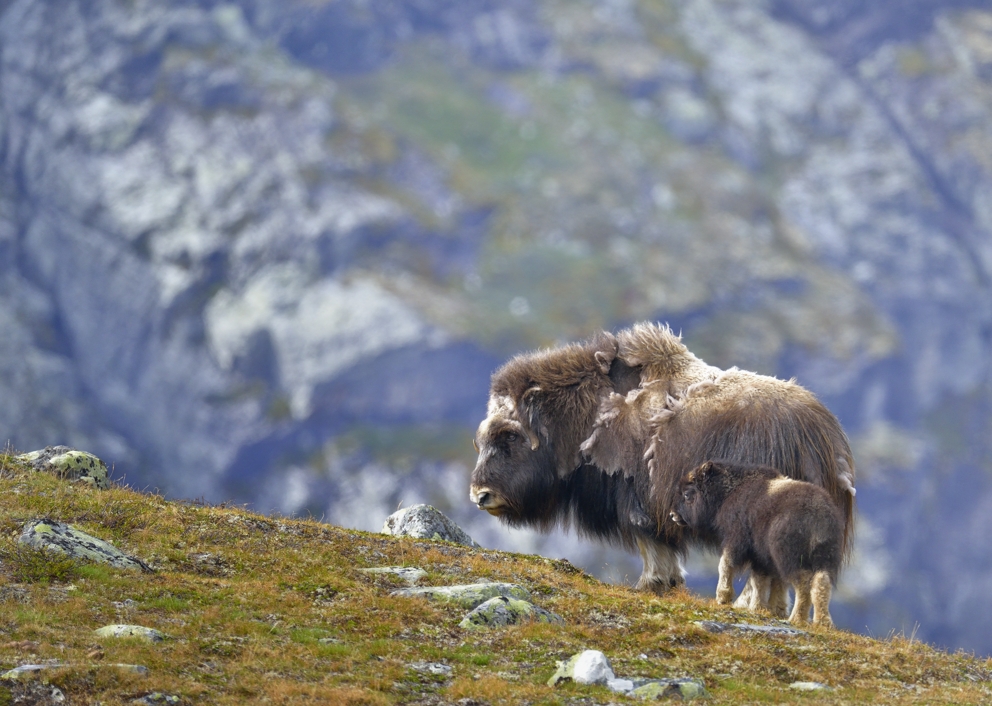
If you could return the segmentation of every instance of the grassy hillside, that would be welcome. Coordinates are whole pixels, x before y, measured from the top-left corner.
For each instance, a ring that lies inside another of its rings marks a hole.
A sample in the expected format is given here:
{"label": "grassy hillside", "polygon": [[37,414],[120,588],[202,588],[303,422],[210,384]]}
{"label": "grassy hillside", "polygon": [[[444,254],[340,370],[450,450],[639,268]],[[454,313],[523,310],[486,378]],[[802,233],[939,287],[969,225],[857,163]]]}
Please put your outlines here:
{"label": "grassy hillside", "polygon": [[[660,599],[597,581],[563,561],[346,530],[312,521],[266,517],[237,509],[170,501],[117,486],[103,492],[20,467],[9,455],[0,455],[0,672],[27,663],[59,662],[44,677],[64,692],[69,703],[125,704],[154,692],[180,697],[181,703],[462,704],[635,702],[602,686],[546,685],[558,661],[584,649],[600,649],[609,656],[619,677],[695,677],[704,680],[712,703],[849,703],[875,701],[903,704],[988,703],[992,696],[992,664],[961,654],[948,654],[898,635],[880,641],[838,631],[811,629],[808,635],[789,637],[706,632],[693,621],[762,622],[767,618],[734,612],[684,592]],[[459,584],[485,579],[520,583],[531,591],[536,603],[564,617],[566,625],[535,624],[479,631],[458,628],[464,609],[416,598],[394,598],[389,592],[406,584],[393,577],[362,573],[359,568],[412,565],[428,572],[419,585]],[[25,522],[42,517],[67,522],[144,560],[156,571],[140,573],[73,561],[18,546],[16,541]],[[94,630],[110,623],[140,624],[169,635],[160,643],[95,637]],[[29,689],[21,682],[0,681],[0,705],[13,703]],[[836,689],[800,694],[787,688],[794,681],[821,681]],[[446,664],[452,672],[436,675],[410,666],[426,662]],[[113,665],[147,666],[143,676]]]}

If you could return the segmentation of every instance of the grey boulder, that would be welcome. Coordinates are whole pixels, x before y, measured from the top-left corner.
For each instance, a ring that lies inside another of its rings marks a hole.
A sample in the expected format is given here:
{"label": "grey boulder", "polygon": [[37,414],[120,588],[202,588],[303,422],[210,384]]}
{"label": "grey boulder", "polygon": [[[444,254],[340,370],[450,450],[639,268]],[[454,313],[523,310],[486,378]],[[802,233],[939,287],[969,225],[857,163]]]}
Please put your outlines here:
{"label": "grey boulder", "polygon": [[518,600],[529,601],[531,597],[529,591],[519,585],[507,583],[478,583],[473,584],[432,587],[422,587],[401,589],[391,592],[392,596],[410,597],[419,596],[452,603],[469,610],[473,609],[491,599],[501,596]]}
{"label": "grey boulder", "polygon": [[530,621],[560,624],[564,623],[562,618],[551,612],[535,605],[526,600],[512,598],[504,596],[497,596],[486,601],[476,607],[460,622],[459,626],[466,629],[476,629],[494,627],[501,627]]}
{"label": "grey boulder", "polygon": [[44,519],[27,522],[18,541],[22,545],[38,549],[58,552],[80,560],[98,562],[124,569],[151,571],[149,567],[139,559],[125,554],[107,542],[60,522]]}
{"label": "grey boulder", "polygon": [[406,536],[425,539],[447,541],[472,547],[480,546],[463,530],[433,506],[422,504],[418,504],[395,512],[387,518],[382,529],[382,533],[395,536]]}
{"label": "grey boulder", "polygon": [[14,459],[28,464],[37,471],[49,472],[67,480],[83,482],[99,489],[106,489],[110,487],[109,474],[106,464],[100,459],[92,454],[65,446],[49,446],[44,449],[20,455]]}

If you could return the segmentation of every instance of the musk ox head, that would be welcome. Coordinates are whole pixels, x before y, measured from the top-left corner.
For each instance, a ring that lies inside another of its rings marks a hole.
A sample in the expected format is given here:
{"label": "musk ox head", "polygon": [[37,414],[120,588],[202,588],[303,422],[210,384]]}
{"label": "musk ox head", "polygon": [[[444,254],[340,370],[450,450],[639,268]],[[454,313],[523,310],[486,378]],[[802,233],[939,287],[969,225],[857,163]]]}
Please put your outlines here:
{"label": "musk ox head", "polygon": [[691,471],[684,477],[681,483],[679,496],[670,517],[676,524],[697,531],[709,531],[726,494],[725,489],[726,470],[722,464],[707,461]]}
{"label": "musk ox head", "polygon": [[510,523],[553,524],[556,511],[556,488],[581,464],[580,445],[591,433],[600,399],[609,392],[611,383],[609,373],[616,355],[616,339],[605,333],[587,344],[573,345],[516,356],[493,374],[487,417],[479,426],[474,440],[479,456],[471,478],[470,499],[480,508]]}

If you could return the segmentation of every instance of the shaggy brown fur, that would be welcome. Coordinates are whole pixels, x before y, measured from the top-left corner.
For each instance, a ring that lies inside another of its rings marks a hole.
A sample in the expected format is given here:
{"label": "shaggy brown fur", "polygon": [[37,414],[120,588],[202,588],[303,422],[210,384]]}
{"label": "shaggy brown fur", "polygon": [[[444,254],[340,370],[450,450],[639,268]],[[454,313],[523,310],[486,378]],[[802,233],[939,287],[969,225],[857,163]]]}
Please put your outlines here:
{"label": "shaggy brown fur", "polygon": [[748,466],[711,461],[703,464],[688,474],[681,484],[681,496],[670,516],[678,524],[718,539],[722,548],[718,602],[729,603],[733,597],[732,581],[734,572],[749,565],[759,585],[768,584],[768,579],[775,578],[792,584],[797,596],[790,621],[796,624],[806,623],[812,605],[815,624],[832,625],[829,610],[830,592],[842,562],[843,516],[825,490],[812,484],[788,479],[769,466]]}
{"label": "shaggy brown fur", "polygon": [[679,496],[679,483],[684,475],[708,459],[723,458],[734,462],[775,465],[787,476],[823,486],[844,514],[844,549],[848,552],[853,521],[854,466],[848,442],[837,420],[812,394],[794,383],[735,369],[724,371],[708,365],[693,355],[667,327],[642,323],[615,335],[603,334],[589,342],[516,356],[493,374],[488,414],[476,434],[479,458],[471,480],[470,498],[481,508],[512,524],[527,524],[547,529],[557,524],[576,526],[581,533],[639,548],[646,562],[639,587],[660,591],[683,581],[679,559],[690,538],[713,544],[716,539],[702,535],[690,537],[667,519]]}

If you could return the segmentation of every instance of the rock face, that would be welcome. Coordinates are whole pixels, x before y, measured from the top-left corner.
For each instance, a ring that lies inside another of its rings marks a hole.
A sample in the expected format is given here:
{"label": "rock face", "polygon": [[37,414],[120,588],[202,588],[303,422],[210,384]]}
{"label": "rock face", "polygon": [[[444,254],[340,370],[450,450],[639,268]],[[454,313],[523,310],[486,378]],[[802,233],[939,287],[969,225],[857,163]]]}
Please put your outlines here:
{"label": "rock face", "polygon": [[20,544],[34,548],[59,552],[84,561],[91,561],[108,564],[117,568],[149,571],[148,566],[140,560],[127,555],[108,543],[63,523],[49,520],[38,520],[26,523],[18,540]]}
{"label": "rock face", "polygon": [[305,512],[369,531],[400,502],[433,502],[486,545],[574,556],[597,568],[605,557],[595,546],[508,536],[464,501],[471,430],[483,415],[489,374],[508,354],[644,318],[669,321],[707,362],[798,378],[838,413],[855,442],[862,544],[836,595],[836,622],[882,634],[919,621],[921,639],[988,653],[992,624],[982,601],[992,568],[970,538],[992,532],[992,480],[983,469],[992,453],[992,335],[992,14],[983,0],[843,2],[820,0],[703,0],[577,4],[561,0],[398,4],[384,0],[219,3],[7,0],[0,7],[0,426],[18,449],[64,443],[112,460],[128,481],[176,496],[251,502],[261,511]]}
{"label": "rock face", "polygon": [[475,547],[479,546],[471,537],[442,513],[432,506],[419,504],[398,511],[387,518],[382,529],[383,534],[448,541]]}

